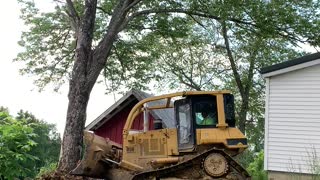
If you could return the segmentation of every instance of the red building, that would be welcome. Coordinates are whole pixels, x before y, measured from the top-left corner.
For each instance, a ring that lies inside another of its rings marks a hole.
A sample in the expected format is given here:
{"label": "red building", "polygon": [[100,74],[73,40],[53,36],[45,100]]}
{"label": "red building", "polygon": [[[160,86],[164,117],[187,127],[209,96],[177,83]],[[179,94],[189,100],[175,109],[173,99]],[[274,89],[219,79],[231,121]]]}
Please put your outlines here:
{"label": "red building", "polygon": [[[120,99],[114,104],[105,111],[84,129],[88,131],[93,131],[95,134],[109,139],[122,145],[122,132],[128,115],[135,104],[144,99],[153,95],[137,90],[132,90],[128,92]],[[175,127],[173,108],[169,109],[164,109],[151,111],[149,114],[149,129],[153,129],[153,124],[154,120],[162,120],[163,124],[163,127]],[[141,113],[134,121],[132,129],[137,130],[143,130],[143,113]],[[148,103],[148,105],[156,105],[161,103],[158,101]]]}

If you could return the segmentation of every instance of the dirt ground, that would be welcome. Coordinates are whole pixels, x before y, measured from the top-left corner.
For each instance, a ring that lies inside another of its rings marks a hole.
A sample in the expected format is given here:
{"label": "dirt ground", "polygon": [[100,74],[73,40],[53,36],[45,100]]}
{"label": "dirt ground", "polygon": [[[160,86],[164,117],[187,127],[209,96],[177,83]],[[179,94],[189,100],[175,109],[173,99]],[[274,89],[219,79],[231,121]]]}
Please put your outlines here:
{"label": "dirt ground", "polygon": [[56,172],[48,174],[42,175],[40,179],[38,180],[103,180],[101,179],[97,179],[84,177],[78,176],[74,176],[64,172],[60,172],[56,171]]}

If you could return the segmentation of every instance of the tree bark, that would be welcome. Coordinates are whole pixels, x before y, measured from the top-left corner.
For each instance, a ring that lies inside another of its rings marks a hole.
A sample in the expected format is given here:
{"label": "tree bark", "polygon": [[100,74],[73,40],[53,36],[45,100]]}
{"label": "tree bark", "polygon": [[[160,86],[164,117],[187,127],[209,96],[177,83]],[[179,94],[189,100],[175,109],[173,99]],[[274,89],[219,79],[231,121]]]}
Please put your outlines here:
{"label": "tree bark", "polygon": [[61,150],[62,150],[58,169],[64,171],[68,172],[78,165],[76,163],[80,160],[80,156],[82,148],[82,144],[83,130],[85,125],[86,117],[86,111],[89,98],[89,95],[91,91],[85,90],[86,88],[83,83],[83,79],[78,79],[70,82],[69,95],[68,94],[69,101],[67,113],[66,125],[65,127]]}

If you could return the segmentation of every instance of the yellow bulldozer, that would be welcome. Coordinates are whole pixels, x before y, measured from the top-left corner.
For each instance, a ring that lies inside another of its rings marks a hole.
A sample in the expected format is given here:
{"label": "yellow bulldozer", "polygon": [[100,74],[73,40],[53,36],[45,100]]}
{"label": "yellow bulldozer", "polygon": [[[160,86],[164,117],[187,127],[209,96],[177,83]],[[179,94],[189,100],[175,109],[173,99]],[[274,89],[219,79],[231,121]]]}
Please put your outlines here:
{"label": "yellow bulldozer", "polygon": [[[237,179],[241,180],[250,179],[250,176],[244,168],[232,158],[239,154],[248,147],[246,138],[240,130],[235,127],[234,102],[234,96],[228,91],[187,91],[151,97],[145,99],[136,104],[132,109],[123,128],[123,146],[102,137],[97,136],[90,132],[85,131],[84,140],[84,154],[82,159],[78,166],[70,174],[107,179],[131,179],[135,180],[146,179]],[[145,118],[144,129],[140,131],[134,130],[131,127],[136,117],[141,113],[147,114],[148,112],[167,108],[174,108],[175,128],[162,128],[161,121],[154,123],[154,130],[149,130],[148,119]],[[161,105],[151,106],[153,101],[161,102]]]}

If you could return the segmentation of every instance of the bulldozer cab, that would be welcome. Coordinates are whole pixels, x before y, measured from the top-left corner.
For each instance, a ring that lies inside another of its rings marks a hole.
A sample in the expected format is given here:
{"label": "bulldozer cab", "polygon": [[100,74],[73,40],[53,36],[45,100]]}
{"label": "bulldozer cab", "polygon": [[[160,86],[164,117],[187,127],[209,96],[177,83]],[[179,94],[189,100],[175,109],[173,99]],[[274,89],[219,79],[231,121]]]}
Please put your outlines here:
{"label": "bulldozer cab", "polygon": [[229,94],[224,94],[222,98],[218,98],[213,95],[200,95],[188,96],[184,99],[176,100],[174,104],[175,112],[175,117],[177,125],[178,145],[179,151],[190,150],[195,149],[196,139],[196,129],[214,128],[218,128],[219,126],[224,128],[229,127],[235,127],[234,108],[234,100],[233,95]]}

